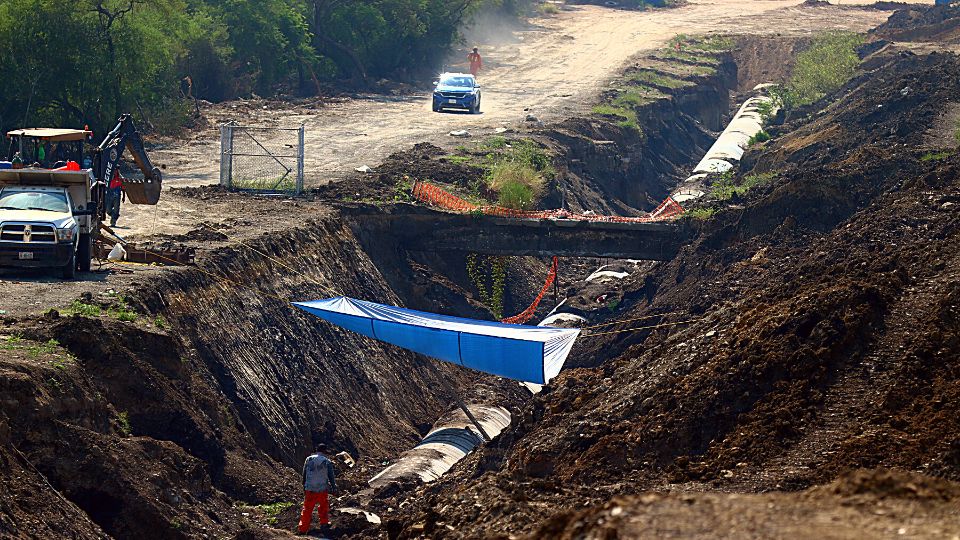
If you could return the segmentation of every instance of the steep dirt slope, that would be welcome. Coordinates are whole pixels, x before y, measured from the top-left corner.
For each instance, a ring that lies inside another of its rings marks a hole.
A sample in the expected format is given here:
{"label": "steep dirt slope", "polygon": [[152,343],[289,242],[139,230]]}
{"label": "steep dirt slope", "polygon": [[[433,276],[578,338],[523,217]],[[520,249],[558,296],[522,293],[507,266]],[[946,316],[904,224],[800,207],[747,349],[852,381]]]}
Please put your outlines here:
{"label": "steep dirt slope", "polygon": [[[299,494],[298,468],[317,440],[351,453],[365,465],[391,458],[416,443],[437,417],[451,405],[453,387],[467,400],[496,394],[508,406],[518,390],[491,381],[471,392],[473,376],[458,368],[427,369],[414,354],[337,329],[291,307],[289,300],[306,300],[340,294],[402,305],[342,220],[328,218],[310,222],[308,227],[246,241],[245,247],[213,250],[195,267],[168,272],[125,299],[137,312],[122,311],[131,321],[116,321],[121,299],[114,293],[80,299],[100,316],[61,316],[55,310],[41,317],[7,320],[0,333],[5,401],[1,402],[2,435],[23,454],[4,452],[1,457],[22,470],[28,458],[61,494],[89,515],[89,520],[69,504],[47,516],[38,515],[36,529],[25,529],[31,499],[53,496],[47,490],[11,500],[10,531],[42,538],[44,527],[59,528],[66,534],[94,536],[97,524],[110,536],[122,538],[178,538],[229,534],[254,524],[253,517],[241,516],[236,503],[257,504],[297,500]],[[23,492],[39,482],[34,471],[4,477],[9,493]],[[348,476],[343,489],[354,489]]]}

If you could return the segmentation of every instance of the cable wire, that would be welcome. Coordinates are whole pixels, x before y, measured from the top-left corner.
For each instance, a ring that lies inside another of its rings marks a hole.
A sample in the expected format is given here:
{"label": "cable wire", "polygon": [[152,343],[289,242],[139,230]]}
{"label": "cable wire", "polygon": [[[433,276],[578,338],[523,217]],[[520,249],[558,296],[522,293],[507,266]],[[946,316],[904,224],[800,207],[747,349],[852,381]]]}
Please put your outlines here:
{"label": "cable wire", "polygon": [[666,317],[668,316],[683,313],[681,312],[668,312],[670,313],[658,314],[654,314],[646,316],[636,318],[632,319],[623,320],[601,323],[594,325],[582,327],[580,328],[583,330],[625,323],[655,318],[660,317]]}
{"label": "cable wire", "polygon": [[646,326],[628,329],[619,330],[596,333],[588,333],[582,337],[593,337],[605,335],[639,331],[640,330],[654,329],[664,327],[668,327],[691,323],[699,321],[704,319],[700,318],[698,319],[694,319],[683,321]]}

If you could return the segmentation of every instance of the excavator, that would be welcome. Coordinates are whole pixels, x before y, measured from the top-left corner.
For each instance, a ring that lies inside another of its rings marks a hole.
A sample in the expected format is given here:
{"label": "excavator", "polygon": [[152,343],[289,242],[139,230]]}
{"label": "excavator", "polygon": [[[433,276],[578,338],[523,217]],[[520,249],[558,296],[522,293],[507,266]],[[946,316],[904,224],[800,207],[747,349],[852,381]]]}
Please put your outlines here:
{"label": "excavator", "polygon": [[125,149],[145,177],[141,179],[120,177],[128,201],[134,204],[157,205],[162,185],[162,172],[152,164],[145,151],[142,138],[129,114],[124,114],[99,145],[88,154],[83,145],[94,136],[90,130],[39,128],[22,129],[9,132],[9,161],[0,161],[0,266],[61,268],[65,278],[73,278],[76,271],[86,272],[90,270],[94,243],[98,240],[106,215],[106,189],[118,168]]}

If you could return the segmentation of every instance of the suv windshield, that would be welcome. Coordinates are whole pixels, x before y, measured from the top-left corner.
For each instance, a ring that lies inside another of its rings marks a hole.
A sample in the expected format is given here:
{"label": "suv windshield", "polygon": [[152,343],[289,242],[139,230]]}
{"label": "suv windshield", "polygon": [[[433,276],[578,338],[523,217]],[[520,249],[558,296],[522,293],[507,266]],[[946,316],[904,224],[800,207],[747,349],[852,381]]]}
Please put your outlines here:
{"label": "suv windshield", "polygon": [[37,210],[63,213],[70,212],[69,207],[66,197],[64,193],[31,191],[8,191],[4,192],[0,192],[0,210]]}
{"label": "suv windshield", "polygon": [[474,78],[469,76],[445,76],[440,79],[439,85],[442,86],[462,87],[473,88],[474,86]]}

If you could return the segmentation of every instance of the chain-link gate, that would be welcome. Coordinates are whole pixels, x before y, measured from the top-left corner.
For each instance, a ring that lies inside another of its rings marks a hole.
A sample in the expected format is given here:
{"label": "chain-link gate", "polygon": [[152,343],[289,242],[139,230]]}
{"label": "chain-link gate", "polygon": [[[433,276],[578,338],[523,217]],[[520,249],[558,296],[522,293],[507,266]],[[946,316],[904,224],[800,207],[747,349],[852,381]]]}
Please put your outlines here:
{"label": "chain-link gate", "polygon": [[286,128],[243,126],[231,123],[220,126],[221,141],[220,184],[229,188],[268,192],[285,192],[299,194],[303,191],[304,163],[304,128],[302,124],[297,128]]}

